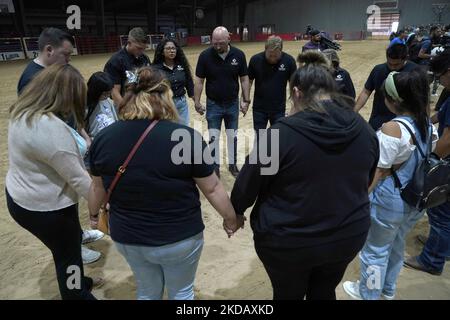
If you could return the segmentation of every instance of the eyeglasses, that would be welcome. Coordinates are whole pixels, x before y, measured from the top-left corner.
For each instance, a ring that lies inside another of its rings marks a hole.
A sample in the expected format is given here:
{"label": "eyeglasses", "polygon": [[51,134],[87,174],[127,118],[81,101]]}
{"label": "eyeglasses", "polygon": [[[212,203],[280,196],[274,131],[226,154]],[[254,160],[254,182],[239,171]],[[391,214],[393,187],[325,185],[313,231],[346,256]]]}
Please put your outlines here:
{"label": "eyeglasses", "polygon": [[169,51],[177,51],[177,48],[175,47],[165,47],[164,50]]}

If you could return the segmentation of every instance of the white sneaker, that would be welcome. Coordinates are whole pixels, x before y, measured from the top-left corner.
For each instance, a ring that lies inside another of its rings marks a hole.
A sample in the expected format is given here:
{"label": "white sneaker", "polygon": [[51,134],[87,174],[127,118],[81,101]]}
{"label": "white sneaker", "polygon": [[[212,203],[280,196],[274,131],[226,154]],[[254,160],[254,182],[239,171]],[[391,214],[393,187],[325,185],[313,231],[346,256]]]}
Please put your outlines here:
{"label": "white sneaker", "polygon": [[388,295],[384,293],[382,293],[382,298],[383,296],[384,300],[388,300],[390,301],[395,299],[395,295]]}
{"label": "white sneaker", "polygon": [[350,281],[347,281],[343,283],[343,288],[346,293],[352,298],[356,300],[363,300],[361,296],[360,297],[359,286],[359,281],[354,282]]}
{"label": "white sneaker", "polygon": [[84,246],[82,246],[82,256],[83,264],[90,264],[95,262],[100,259],[101,255],[101,253],[93,250],[91,250]]}
{"label": "white sneaker", "polygon": [[82,236],[82,244],[85,244],[97,241],[104,237],[104,233],[98,230],[84,230]]}

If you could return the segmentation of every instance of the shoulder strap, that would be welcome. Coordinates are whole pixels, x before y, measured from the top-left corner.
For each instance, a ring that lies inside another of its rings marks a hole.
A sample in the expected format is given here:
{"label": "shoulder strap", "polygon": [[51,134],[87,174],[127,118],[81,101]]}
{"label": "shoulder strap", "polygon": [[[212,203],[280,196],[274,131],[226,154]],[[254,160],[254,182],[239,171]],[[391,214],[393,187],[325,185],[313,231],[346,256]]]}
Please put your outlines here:
{"label": "shoulder strap", "polygon": [[395,170],[391,167],[391,170],[390,170],[394,180],[394,183],[395,187],[401,190],[403,187],[399,178]]}
{"label": "shoulder strap", "polygon": [[[429,143],[429,151],[425,157],[425,155],[417,140],[415,135],[409,126],[405,123],[399,119],[394,119],[393,121],[397,122],[404,126],[407,129],[411,136],[414,142],[422,157],[425,158],[429,157],[430,153],[431,153],[432,135],[432,130],[431,128]],[[391,169],[391,173],[393,177],[396,189],[397,188],[402,189],[403,187],[399,178],[396,172],[392,167]]]}
{"label": "shoulder strap", "polygon": [[414,132],[413,132],[409,126],[399,119],[394,119],[393,121],[397,122],[403,125],[407,130],[410,134],[419,152],[424,159],[426,156],[419,143]]}
{"label": "shoulder strap", "polygon": [[107,194],[105,198],[104,205],[105,205],[109,202],[112,192],[116,186],[121,177],[125,172],[130,162],[143,142],[150,132],[156,125],[159,121],[158,120],[154,120],[147,128],[136,143],[123,164],[119,167],[114,179],[109,188]]}

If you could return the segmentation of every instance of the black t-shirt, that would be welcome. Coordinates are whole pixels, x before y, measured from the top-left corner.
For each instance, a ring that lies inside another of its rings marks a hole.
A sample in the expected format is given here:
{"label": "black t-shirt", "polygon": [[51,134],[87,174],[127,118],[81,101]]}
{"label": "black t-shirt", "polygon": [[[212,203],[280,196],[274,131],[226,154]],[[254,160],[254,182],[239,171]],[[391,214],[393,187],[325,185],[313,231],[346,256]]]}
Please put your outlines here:
{"label": "black t-shirt", "polygon": [[[138,150],[125,172],[119,181],[110,199],[110,224],[112,240],[125,244],[149,246],[160,246],[181,241],[202,232],[204,228],[201,215],[201,205],[199,199],[199,193],[193,178],[201,178],[209,176],[214,172],[214,166],[205,163],[204,158],[196,159],[207,147],[200,134],[191,128],[169,121],[163,120],[155,126]],[[150,124],[150,120],[133,120],[131,121],[119,121],[101,131],[96,137],[90,149],[90,168],[93,176],[102,176],[106,191],[109,186],[119,167],[125,160],[141,135]],[[176,154],[180,154],[175,147],[180,145],[180,141],[187,142],[189,152],[183,153],[192,164],[174,164],[172,157],[173,149]],[[172,135],[176,129],[183,129],[184,137],[172,142]],[[198,149],[197,154],[193,152],[194,146]]]}
{"label": "black t-shirt", "polygon": [[356,96],[355,88],[350,75],[345,69],[339,68],[334,72],[335,81],[337,85],[339,92],[350,97],[355,98]]}
{"label": "black t-shirt", "polygon": [[450,97],[444,101],[444,102],[441,106],[441,107],[438,114],[439,126],[438,131],[439,137],[443,137],[444,131],[447,127],[450,127]]}
{"label": "black t-shirt", "polygon": [[[366,89],[371,92],[375,90],[375,93],[372,112],[369,121],[369,123],[376,132],[383,124],[392,120],[396,115],[390,111],[385,104],[384,100],[385,98],[381,89],[384,82],[391,71],[386,63],[384,63],[374,67],[365,85]],[[403,72],[408,72],[418,67],[418,65],[410,61],[408,61],[403,68],[398,71]]]}
{"label": "black t-shirt", "polygon": [[268,64],[264,51],[253,56],[250,60],[248,70],[250,80],[255,80],[255,90],[253,106],[255,110],[267,112],[281,112],[286,110],[286,86],[297,67],[295,60],[292,56],[283,52],[280,61],[276,64]]}
{"label": "black t-shirt", "polygon": [[108,73],[113,81],[114,85],[121,85],[121,95],[124,95],[126,81],[127,83],[126,71],[135,72],[139,68],[150,65],[151,64],[150,60],[147,55],[144,54],[138,58],[132,55],[127,52],[126,47],[117,52],[109,59],[104,68],[104,72]]}
{"label": "black t-shirt", "polygon": [[153,66],[162,71],[170,82],[174,97],[181,97],[185,95],[187,91],[189,97],[194,97],[194,85],[192,77],[188,77],[188,74],[183,66],[178,64],[172,69],[169,68],[162,63]]}
{"label": "black t-shirt", "polygon": [[37,74],[44,69],[44,67],[38,64],[33,61],[31,61],[27,66],[23,72],[21,76],[18,84],[17,91],[18,95],[20,94],[25,87],[36,75]]}
{"label": "black t-shirt", "polygon": [[247,64],[245,54],[240,50],[234,47],[230,46],[230,49],[225,59],[222,59],[214,48],[210,47],[202,52],[199,57],[196,69],[196,76],[203,79],[206,79],[206,94],[209,99],[219,103],[230,102],[236,100],[239,94],[239,78],[248,75]]}

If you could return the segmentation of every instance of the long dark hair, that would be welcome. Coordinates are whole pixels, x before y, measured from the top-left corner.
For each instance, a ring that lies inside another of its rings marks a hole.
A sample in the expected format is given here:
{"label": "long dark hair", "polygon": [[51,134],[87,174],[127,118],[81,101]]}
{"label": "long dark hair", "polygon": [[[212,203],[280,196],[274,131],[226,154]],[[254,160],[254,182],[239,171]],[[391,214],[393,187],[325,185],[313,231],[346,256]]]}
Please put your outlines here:
{"label": "long dark hair", "polygon": [[166,78],[162,71],[153,67],[149,66],[140,68],[137,72],[138,82],[127,84],[125,96],[119,106],[119,115],[121,120],[150,119],[157,119],[170,120],[175,122],[179,121],[178,113],[173,101],[170,82]]}
{"label": "long dark hair", "polygon": [[88,129],[89,124],[89,120],[93,113],[98,103],[101,96],[104,92],[112,90],[114,85],[112,80],[108,74],[104,72],[97,72],[92,75],[88,81],[87,86],[87,113],[85,121],[86,125],[86,130],[89,131]]}
{"label": "long dark hair", "polygon": [[185,70],[188,79],[193,79],[191,70],[190,65],[184,53],[184,52],[177,42],[173,39],[168,38],[164,38],[158,45],[155,51],[153,64],[155,65],[163,63],[165,61],[164,56],[164,49],[165,45],[169,42],[172,42],[175,46],[177,50],[175,58],[175,63],[181,65]]}
{"label": "long dark hair", "polygon": [[295,86],[303,93],[304,106],[305,110],[308,110],[323,113],[327,113],[322,103],[316,99],[317,95],[324,94],[329,95],[334,102],[340,106],[349,109],[353,109],[355,103],[352,98],[338,92],[335,80],[332,76],[327,64],[323,64],[323,60],[326,60],[322,53],[311,51],[307,56],[303,56],[302,62],[306,64],[295,71],[291,79],[290,83],[291,97]]}
{"label": "long dark hair", "polygon": [[[412,113],[415,119],[416,124],[420,132],[422,140],[425,142],[427,138],[429,125],[429,105],[430,101],[429,90],[429,84],[427,74],[422,70],[417,68],[409,72],[401,72],[394,75],[394,81],[398,94],[403,101],[398,106],[398,110],[404,112],[406,111]],[[394,103],[396,102],[386,91],[383,84],[382,89],[385,96],[390,102]]]}

